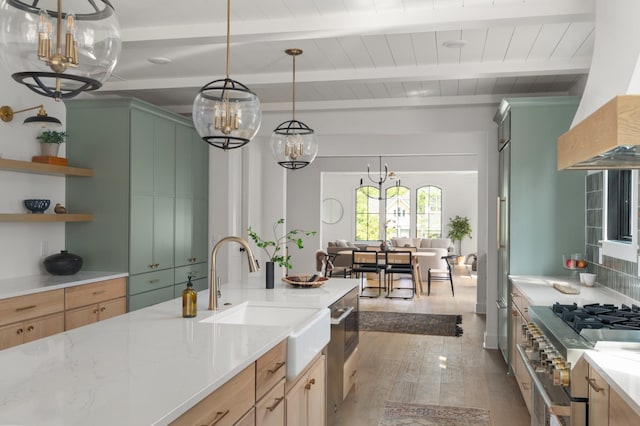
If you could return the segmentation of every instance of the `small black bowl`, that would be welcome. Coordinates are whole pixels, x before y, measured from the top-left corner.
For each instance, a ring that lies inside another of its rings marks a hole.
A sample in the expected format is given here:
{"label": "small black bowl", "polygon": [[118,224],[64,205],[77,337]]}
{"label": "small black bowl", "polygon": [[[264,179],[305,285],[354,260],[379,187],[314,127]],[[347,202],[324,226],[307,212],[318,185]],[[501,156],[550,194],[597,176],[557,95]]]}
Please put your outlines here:
{"label": "small black bowl", "polygon": [[46,271],[54,275],[72,275],[76,273],[81,269],[83,262],[82,257],[68,252],[63,249],[60,253],[51,255],[45,258],[43,263]]}
{"label": "small black bowl", "polygon": [[25,199],[24,202],[25,207],[33,213],[36,214],[41,214],[49,208],[50,204],[50,199]]}

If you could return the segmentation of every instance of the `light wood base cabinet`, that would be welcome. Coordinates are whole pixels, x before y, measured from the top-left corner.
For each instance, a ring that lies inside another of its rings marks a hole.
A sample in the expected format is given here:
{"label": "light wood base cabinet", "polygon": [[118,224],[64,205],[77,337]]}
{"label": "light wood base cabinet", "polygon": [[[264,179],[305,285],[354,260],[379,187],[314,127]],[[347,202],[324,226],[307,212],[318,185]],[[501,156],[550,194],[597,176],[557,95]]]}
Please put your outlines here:
{"label": "light wood base cabinet", "polygon": [[609,386],[602,376],[595,371],[593,367],[589,366],[589,375],[588,379],[589,385],[588,395],[589,399],[589,404],[588,415],[590,425],[607,426],[609,423]]}
{"label": "light wood base cabinet", "polygon": [[609,426],[619,426],[640,425],[640,417],[621,397],[618,393],[612,389],[610,390],[609,409]]}
{"label": "light wood base cabinet", "polygon": [[117,316],[126,313],[126,278],[119,278],[117,279],[107,280],[85,285],[72,287],[65,289],[65,330],[70,330],[85,325]]}
{"label": "light wood base cabinet", "polygon": [[286,424],[300,426],[324,426],[326,413],[326,364],[325,355],[321,354],[313,363],[306,373],[302,373],[296,380],[292,387],[288,391],[286,397]]}
{"label": "light wood base cabinet", "polygon": [[64,315],[61,313],[51,315],[21,322],[11,324],[0,328],[0,349],[4,349],[15,346],[55,334],[60,333],[64,331]]}
{"label": "light wood base cabinet", "polygon": [[352,388],[355,389],[358,374],[359,354],[357,346],[354,351],[344,363],[343,376],[343,401],[348,395],[348,394]]}
{"label": "light wood base cabinet", "polygon": [[283,378],[279,383],[270,390],[261,400],[256,403],[255,412],[256,417],[255,422],[256,426],[285,426],[285,381]]}

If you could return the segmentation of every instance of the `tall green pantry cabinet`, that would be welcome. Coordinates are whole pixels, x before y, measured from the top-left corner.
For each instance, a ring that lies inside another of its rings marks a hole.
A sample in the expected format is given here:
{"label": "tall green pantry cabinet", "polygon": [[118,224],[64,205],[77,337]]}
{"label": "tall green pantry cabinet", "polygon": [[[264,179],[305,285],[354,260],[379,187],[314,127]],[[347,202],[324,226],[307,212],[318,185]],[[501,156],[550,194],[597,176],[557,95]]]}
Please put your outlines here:
{"label": "tall green pantry cabinet", "polygon": [[93,168],[95,177],[90,181],[66,180],[67,208],[71,211],[82,211],[90,206],[94,214],[94,221],[66,228],[66,248],[83,256],[85,269],[129,272],[128,309],[132,311],[179,296],[190,275],[196,289],[207,289],[208,215],[208,145],[199,138],[190,120],[136,99],[111,99],[107,100],[66,100],[68,140],[67,155],[71,163]]}

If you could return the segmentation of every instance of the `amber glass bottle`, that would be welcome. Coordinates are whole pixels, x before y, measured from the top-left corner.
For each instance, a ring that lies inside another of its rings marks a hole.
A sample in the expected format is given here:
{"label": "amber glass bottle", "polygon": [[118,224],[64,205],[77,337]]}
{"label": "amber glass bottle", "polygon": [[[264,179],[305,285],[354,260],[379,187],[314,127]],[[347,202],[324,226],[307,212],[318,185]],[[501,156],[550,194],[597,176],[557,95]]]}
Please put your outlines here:
{"label": "amber glass bottle", "polygon": [[182,294],[182,316],[185,318],[189,318],[196,317],[197,313],[197,294],[195,290],[193,290],[193,286],[190,275],[188,278],[187,287]]}

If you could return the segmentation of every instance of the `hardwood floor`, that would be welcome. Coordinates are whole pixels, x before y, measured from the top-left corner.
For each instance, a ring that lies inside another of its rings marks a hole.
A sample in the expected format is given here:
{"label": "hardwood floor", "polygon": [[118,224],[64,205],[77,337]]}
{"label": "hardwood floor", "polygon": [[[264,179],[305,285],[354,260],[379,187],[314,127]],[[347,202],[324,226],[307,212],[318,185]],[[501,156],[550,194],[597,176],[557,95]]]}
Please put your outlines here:
{"label": "hardwood floor", "polygon": [[481,408],[489,409],[493,426],[517,426],[530,424],[530,418],[514,377],[507,375],[507,368],[499,350],[483,350],[484,316],[475,314],[475,279],[457,273],[454,280],[456,296],[452,297],[449,283],[444,281],[432,283],[431,295],[411,300],[378,298],[374,299],[360,298],[360,309],[365,310],[461,314],[463,333],[461,337],[428,336],[374,332],[361,332],[359,345],[360,361],[357,386],[348,396],[336,417],[338,426],[377,426],[385,401]]}

